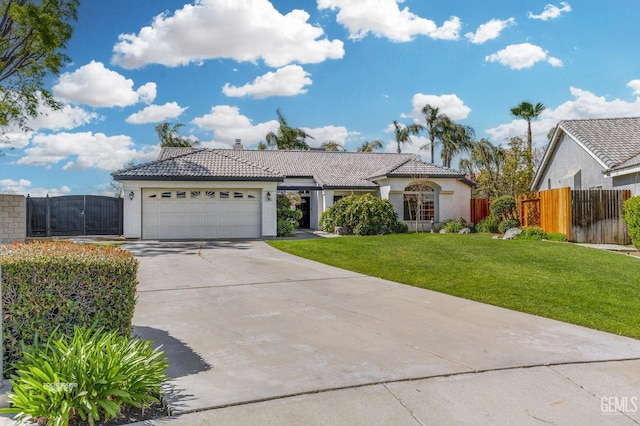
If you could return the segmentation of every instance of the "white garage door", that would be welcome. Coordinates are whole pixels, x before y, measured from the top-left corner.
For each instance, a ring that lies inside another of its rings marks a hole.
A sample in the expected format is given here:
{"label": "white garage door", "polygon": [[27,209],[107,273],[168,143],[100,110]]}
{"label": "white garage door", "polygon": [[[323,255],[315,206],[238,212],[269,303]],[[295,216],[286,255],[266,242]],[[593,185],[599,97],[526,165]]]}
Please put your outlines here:
{"label": "white garage door", "polygon": [[259,195],[259,190],[241,189],[220,190],[198,189],[158,189],[158,190],[143,190],[143,207],[142,223],[144,239],[227,238],[253,238],[260,237],[261,229],[260,225],[261,221]]}

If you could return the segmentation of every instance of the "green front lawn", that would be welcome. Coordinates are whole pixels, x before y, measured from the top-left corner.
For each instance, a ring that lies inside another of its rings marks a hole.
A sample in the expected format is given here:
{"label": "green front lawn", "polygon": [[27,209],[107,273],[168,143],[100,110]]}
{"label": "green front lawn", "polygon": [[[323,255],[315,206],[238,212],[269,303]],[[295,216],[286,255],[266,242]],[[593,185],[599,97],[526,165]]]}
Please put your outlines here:
{"label": "green front lawn", "polygon": [[573,244],[541,241],[497,240],[485,235],[401,234],[370,237],[353,237],[276,241],[268,242],[274,247],[295,255],[365,274],[461,297],[631,337],[640,338],[640,259],[634,257],[577,246]]}

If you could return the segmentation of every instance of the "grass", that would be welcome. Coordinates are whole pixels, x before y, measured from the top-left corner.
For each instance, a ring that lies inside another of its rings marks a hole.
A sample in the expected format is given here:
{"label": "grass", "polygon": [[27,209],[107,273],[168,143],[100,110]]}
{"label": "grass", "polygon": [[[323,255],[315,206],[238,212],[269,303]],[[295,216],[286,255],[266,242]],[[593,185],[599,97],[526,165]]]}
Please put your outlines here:
{"label": "grass", "polygon": [[274,247],[292,254],[338,267],[389,280],[503,307],[559,320],[634,338],[640,338],[640,260],[634,257],[557,242],[514,240],[510,241],[496,240],[486,235],[401,234],[370,237],[354,237],[277,241],[268,242]]}

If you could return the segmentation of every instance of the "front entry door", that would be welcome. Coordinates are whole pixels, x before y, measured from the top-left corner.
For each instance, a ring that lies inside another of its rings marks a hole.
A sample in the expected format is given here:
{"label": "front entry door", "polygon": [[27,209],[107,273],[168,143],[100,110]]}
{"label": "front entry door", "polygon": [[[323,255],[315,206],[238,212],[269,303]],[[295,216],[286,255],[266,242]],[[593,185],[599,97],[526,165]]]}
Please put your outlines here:
{"label": "front entry door", "polygon": [[306,229],[310,228],[310,197],[301,197],[301,203],[297,206],[298,210],[301,210],[303,215],[299,221],[299,228],[302,228]]}

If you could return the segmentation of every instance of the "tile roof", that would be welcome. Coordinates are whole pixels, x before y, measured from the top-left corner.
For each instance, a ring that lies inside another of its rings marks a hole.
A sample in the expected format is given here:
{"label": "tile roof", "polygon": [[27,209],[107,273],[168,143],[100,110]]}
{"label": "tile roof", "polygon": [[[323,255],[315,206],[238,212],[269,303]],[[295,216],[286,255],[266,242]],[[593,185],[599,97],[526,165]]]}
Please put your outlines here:
{"label": "tile roof", "polygon": [[114,179],[125,180],[245,180],[259,180],[282,181],[284,176],[265,167],[237,157],[221,152],[204,149],[190,149],[178,148],[182,152],[172,157],[166,157],[173,152],[174,148],[160,153],[159,160],[136,166],[113,173]]}
{"label": "tile roof", "polygon": [[640,117],[633,118],[613,118],[599,119],[567,120],[559,122],[559,127],[582,143],[610,169],[625,168],[640,164]]}
{"label": "tile roof", "polygon": [[374,188],[378,185],[371,180],[385,176],[404,177],[424,176],[436,177],[465,178],[463,173],[420,161],[418,156],[414,154],[339,152],[317,151],[295,151],[222,149],[164,148],[159,156],[159,160],[114,173],[114,177],[119,180],[151,178],[159,180],[166,178],[177,180],[181,177],[188,179],[207,179],[239,178],[270,179],[281,182],[284,177],[293,178],[312,178],[323,188]]}

